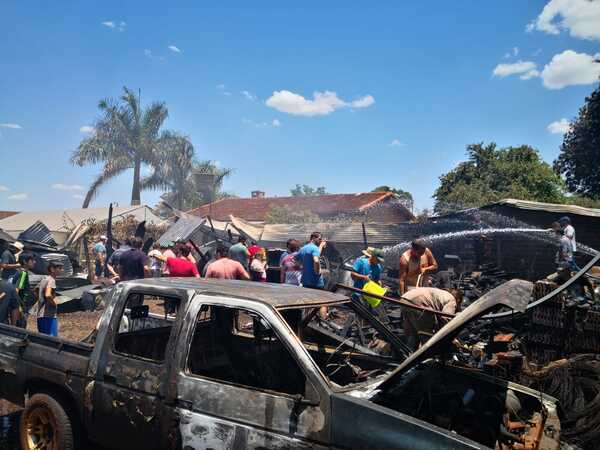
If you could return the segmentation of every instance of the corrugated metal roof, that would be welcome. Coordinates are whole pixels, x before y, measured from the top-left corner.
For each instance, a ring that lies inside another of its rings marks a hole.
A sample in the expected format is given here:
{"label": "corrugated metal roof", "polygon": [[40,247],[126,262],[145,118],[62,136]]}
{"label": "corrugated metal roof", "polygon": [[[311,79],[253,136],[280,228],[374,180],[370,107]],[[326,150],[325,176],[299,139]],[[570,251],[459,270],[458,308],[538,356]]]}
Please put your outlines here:
{"label": "corrugated metal roof", "polygon": [[165,245],[170,242],[185,241],[192,238],[194,234],[200,227],[205,220],[195,217],[189,218],[181,218],[168,229],[157,241],[161,245]]}
{"label": "corrugated metal roof", "polygon": [[[299,224],[267,224],[263,226],[259,241],[264,244],[285,244],[288,239],[293,238],[303,242],[307,240],[313,231],[320,231],[328,241],[342,243],[353,243],[360,244],[364,243],[362,224],[358,222],[339,223],[335,222],[323,222],[319,223]],[[412,238],[414,234],[414,224],[390,224],[366,223],[365,229],[369,245],[392,245]],[[253,232],[257,225],[253,225]],[[241,231],[245,229],[240,226]]]}
{"label": "corrugated metal roof", "polygon": [[[31,211],[19,213],[7,218],[0,220],[0,228],[9,233],[24,231],[37,221],[44,223],[51,232],[68,232],[81,223],[87,220],[106,221],[108,218],[108,207],[100,208],[72,209],[41,211]],[[144,205],[138,206],[117,206],[113,208],[113,220],[117,220],[121,217],[132,215],[139,221],[145,220],[149,223],[153,223],[157,224],[163,222],[161,218],[154,214],[148,206]]]}
{"label": "corrugated metal roof", "polygon": [[27,241],[36,242],[42,243],[51,246],[56,247],[57,245],[56,241],[53,238],[50,231],[46,226],[46,225],[39,221],[37,221],[19,235],[19,240]]}
{"label": "corrugated metal roof", "polygon": [[504,199],[497,202],[485,206],[482,208],[490,207],[494,205],[509,205],[520,209],[535,210],[557,213],[570,214],[594,217],[600,217],[600,209],[588,208],[574,205],[546,203],[522,200],[514,199]]}

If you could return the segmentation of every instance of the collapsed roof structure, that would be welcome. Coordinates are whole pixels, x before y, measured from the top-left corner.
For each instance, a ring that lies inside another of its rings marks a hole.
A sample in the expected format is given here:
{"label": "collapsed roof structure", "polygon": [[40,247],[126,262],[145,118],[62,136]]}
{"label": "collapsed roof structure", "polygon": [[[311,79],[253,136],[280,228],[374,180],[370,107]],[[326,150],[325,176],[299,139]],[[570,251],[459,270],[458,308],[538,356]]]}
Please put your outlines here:
{"label": "collapsed roof structure", "polygon": [[[96,208],[52,210],[46,211],[31,211],[21,212],[0,220],[0,228],[14,239],[37,222],[41,222],[50,232],[57,246],[63,246],[74,230],[82,224],[88,222],[103,222],[108,220],[109,206]],[[132,215],[138,222],[157,223],[164,222],[147,204],[137,206],[113,206],[113,221]]]}

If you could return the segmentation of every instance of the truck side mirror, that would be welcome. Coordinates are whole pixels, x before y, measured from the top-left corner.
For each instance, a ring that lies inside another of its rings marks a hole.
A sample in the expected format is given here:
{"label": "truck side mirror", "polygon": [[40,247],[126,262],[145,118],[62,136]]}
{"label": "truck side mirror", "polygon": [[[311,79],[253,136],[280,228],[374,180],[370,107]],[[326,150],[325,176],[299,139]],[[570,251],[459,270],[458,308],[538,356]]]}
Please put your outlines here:
{"label": "truck side mirror", "polygon": [[305,392],[304,396],[299,394],[294,397],[295,402],[300,405],[305,406],[320,406],[320,398],[319,394],[314,387],[312,383],[308,380],[306,380],[305,387]]}

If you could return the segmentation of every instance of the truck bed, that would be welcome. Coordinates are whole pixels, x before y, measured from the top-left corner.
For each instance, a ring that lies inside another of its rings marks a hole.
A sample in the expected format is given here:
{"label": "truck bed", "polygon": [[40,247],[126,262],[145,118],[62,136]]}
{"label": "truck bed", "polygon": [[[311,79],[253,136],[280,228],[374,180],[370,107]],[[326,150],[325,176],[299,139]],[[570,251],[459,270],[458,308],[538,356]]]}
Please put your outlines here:
{"label": "truck bed", "polygon": [[64,387],[73,392],[82,392],[90,358],[93,349],[93,345],[61,338],[56,338],[29,330],[25,330],[0,323],[0,397],[20,405],[23,403],[24,394],[32,383],[51,384]]}

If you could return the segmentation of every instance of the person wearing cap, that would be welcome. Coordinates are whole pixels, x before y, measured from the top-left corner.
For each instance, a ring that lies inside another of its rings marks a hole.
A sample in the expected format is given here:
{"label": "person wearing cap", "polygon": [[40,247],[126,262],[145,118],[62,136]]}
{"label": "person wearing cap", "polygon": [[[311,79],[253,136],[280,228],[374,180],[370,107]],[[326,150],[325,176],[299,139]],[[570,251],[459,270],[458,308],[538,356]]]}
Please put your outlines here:
{"label": "person wearing cap", "polygon": [[107,238],[105,235],[101,235],[98,242],[94,245],[93,249],[93,253],[95,258],[95,277],[99,278],[105,276],[104,269],[106,258],[106,248]]}
{"label": "person wearing cap", "polygon": [[573,252],[577,252],[576,239],[576,235],[575,228],[572,226],[570,218],[567,215],[559,219],[559,223],[562,227],[563,233],[569,240],[571,243]]}
{"label": "person wearing cap", "polygon": [[[174,251],[173,248],[175,247],[175,243],[172,241],[170,241],[161,246],[162,256],[164,257],[163,261],[165,261],[169,258],[176,258],[177,256]],[[162,272],[163,276],[170,276],[168,264],[164,264],[162,268]]]}
{"label": "person wearing cap", "polygon": [[95,244],[93,250],[94,254],[106,253],[106,248],[107,238],[105,235],[101,235],[98,242]]}
{"label": "person wearing cap", "polygon": [[5,250],[2,254],[0,259],[1,279],[13,282],[13,278],[17,275],[17,271],[21,266],[17,261],[19,256],[22,252],[24,247],[21,242],[17,241],[9,244],[9,248]]}
{"label": "person wearing cap", "polygon": [[399,291],[401,295],[411,288],[427,284],[427,274],[434,272],[439,268],[437,262],[430,249],[426,245],[423,239],[416,239],[412,241],[410,249],[404,252],[400,258],[399,271]]}
{"label": "person wearing cap", "polygon": [[368,249],[362,251],[363,255],[355,261],[351,275],[354,283],[354,287],[361,290],[367,282],[372,281],[378,282],[380,281],[383,268],[382,263],[384,263],[383,254],[382,250],[371,247],[366,248]]}
{"label": "person wearing cap", "polygon": [[56,279],[63,270],[63,265],[55,261],[51,261],[48,266],[48,275],[42,279],[38,287],[39,291],[38,300],[39,304],[37,322],[38,332],[54,336],[58,336],[58,326],[56,292]]}

